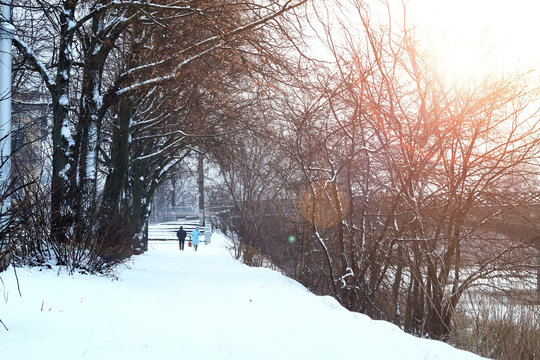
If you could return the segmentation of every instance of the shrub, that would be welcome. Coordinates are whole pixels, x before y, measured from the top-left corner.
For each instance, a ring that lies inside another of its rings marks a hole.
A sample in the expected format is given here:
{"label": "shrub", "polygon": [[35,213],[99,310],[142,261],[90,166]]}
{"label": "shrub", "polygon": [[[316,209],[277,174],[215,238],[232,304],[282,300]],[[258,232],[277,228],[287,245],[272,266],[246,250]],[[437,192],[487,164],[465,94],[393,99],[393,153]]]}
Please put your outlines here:
{"label": "shrub", "polygon": [[482,356],[499,360],[536,360],[540,358],[540,308],[536,305],[521,304],[506,297],[484,297],[464,303],[464,307],[454,318],[454,326],[447,341],[458,347],[473,352]]}

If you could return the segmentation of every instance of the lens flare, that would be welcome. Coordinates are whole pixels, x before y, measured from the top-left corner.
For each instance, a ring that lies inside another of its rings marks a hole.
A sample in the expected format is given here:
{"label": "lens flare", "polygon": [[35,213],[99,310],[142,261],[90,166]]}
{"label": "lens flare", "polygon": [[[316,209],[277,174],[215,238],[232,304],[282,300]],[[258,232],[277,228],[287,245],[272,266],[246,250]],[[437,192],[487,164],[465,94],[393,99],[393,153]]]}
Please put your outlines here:
{"label": "lens flare", "polygon": [[347,213],[349,206],[347,198],[344,192],[340,190],[337,184],[333,181],[319,180],[308,185],[299,200],[299,206],[301,210],[301,214],[305,220],[320,228],[330,228],[341,222]]}

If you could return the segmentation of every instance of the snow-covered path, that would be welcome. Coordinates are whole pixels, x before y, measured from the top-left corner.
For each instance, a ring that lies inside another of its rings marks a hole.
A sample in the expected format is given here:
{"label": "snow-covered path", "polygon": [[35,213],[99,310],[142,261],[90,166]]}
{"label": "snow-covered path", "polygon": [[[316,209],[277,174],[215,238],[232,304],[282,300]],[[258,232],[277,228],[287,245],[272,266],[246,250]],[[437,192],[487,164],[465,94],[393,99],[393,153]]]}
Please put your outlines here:
{"label": "snow-covered path", "polygon": [[481,359],[475,355],[457,350],[444,343],[414,338],[389,323],[371,320],[363,315],[347,311],[331,298],[315,296],[298,283],[268,269],[250,268],[232,259],[226,248],[226,238],[216,234],[211,245],[201,244],[197,253],[188,247],[181,253],[176,242],[152,243],[148,252],[135,258],[130,266],[118,272],[118,280],[81,275],[58,275],[53,271],[17,269],[23,297],[19,297],[12,269],[0,275],[4,284],[0,284],[0,318],[10,330],[0,328],[0,358],[9,360],[22,359],[58,360],[85,359],[191,359],[270,359],[274,360],[293,359],[400,359],[423,360],[446,359]]}

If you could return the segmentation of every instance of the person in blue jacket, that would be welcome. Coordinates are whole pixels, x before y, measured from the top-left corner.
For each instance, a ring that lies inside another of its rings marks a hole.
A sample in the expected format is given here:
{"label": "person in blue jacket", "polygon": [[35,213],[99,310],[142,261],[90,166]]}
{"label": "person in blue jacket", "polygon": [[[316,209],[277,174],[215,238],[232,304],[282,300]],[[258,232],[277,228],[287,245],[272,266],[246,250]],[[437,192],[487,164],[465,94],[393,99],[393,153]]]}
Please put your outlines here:
{"label": "person in blue jacket", "polygon": [[191,235],[191,238],[193,243],[194,251],[197,251],[197,248],[199,244],[199,239],[201,234],[198,225],[193,231]]}

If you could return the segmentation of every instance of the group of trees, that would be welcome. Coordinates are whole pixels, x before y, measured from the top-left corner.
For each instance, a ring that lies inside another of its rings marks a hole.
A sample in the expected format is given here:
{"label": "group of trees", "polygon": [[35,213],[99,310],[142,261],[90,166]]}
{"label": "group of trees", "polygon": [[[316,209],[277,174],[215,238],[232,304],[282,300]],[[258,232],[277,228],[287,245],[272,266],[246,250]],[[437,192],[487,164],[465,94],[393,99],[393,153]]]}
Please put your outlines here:
{"label": "group of trees", "polygon": [[[84,267],[94,271],[106,268],[145,247],[146,229],[153,193],[167,172],[191,152],[204,152],[216,144],[209,141],[244,125],[234,117],[237,112],[255,99],[256,72],[264,69],[272,60],[270,47],[280,45],[274,39],[289,15],[306,1],[245,2],[241,1],[112,1],[108,0],[30,1],[10,1],[15,29],[14,48],[14,98],[44,88],[51,112],[46,136],[49,140],[46,176],[51,180],[39,186],[38,196],[25,202],[45,207],[44,219],[36,219],[32,209],[25,215],[34,218],[33,225],[42,224],[44,233],[12,226],[11,248],[29,246],[36,251],[31,255],[42,259],[44,250],[58,262],[71,268]],[[44,179],[41,173],[26,184]],[[36,190],[30,186],[26,186],[25,196]],[[45,242],[43,249],[35,245]],[[20,210],[13,208],[13,215]]]}
{"label": "group of trees", "polygon": [[[460,84],[449,83],[417,45],[412,33],[404,26],[399,32],[373,26],[363,2],[352,1],[343,18],[357,17],[354,26],[327,22],[329,9],[341,7],[340,2],[258,1],[12,0],[13,22],[16,28],[14,70],[15,98],[44,87],[51,116],[42,137],[49,140],[41,173],[26,178],[12,213],[10,251],[20,261],[56,261],[73,269],[103,270],[144,249],[149,214],[156,189],[171,171],[176,172],[188,155],[203,153],[221,175],[209,190],[208,202],[230,209],[220,213],[219,224],[243,245],[243,260],[250,262],[253,248],[266,253],[282,270],[318,293],[334,295],[346,308],[397,323],[412,333],[442,338],[449,332],[456,307],[465,292],[483,281],[496,288],[513,280],[526,283],[532,276],[538,220],[536,209],[523,210],[531,194],[537,194],[539,139],[537,94],[517,75]],[[314,30],[325,40],[332,60],[316,61],[305,46]]]}
{"label": "group of trees", "polygon": [[332,295],[349,309],[394,322],[412,333],[441,339],[449,334],[458,304],[469,290],[482,288],[496,291],[529,289],[534,297],[538,240],[538,204],[532,204],[538,195],[538,163],[540,131],[537,89],[530,87],[525,77],[516,74],[480,79],[475,82],[451,83],[439,73],[406,27],[397,32],[373,26],[364,5],[356,1],[359,29],[355,34],[347,27],[322,27],[335,61],[327,67],[319,63],[311,73],[286,76],[288,87],[274,86],[265,127],[235,145],[236,151],[217,158],[232,209],[221,217],[229,230],[246,246],[247,262],[251,262],[252,246],[265,253],[288,274],[318,293]]}

